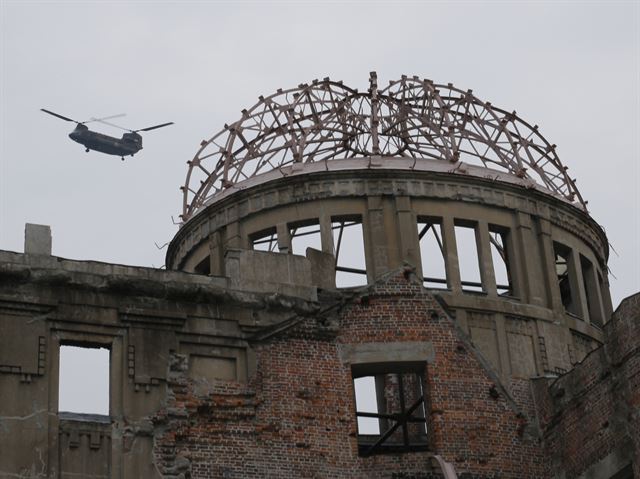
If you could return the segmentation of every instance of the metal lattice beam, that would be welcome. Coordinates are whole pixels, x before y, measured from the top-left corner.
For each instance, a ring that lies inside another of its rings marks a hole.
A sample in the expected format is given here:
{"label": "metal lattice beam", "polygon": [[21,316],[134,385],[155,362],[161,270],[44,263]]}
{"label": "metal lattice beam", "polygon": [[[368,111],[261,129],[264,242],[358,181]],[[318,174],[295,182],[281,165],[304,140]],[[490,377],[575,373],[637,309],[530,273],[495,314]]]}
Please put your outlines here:
{"label": "metal lattice beam", "polygon": [[182,220],[186,221],[218,193],[256,175],[300,163],[320,162],[352,158],[376,156],[442,160],[455,164],[459,162],[489,168],[532,180],[548,190],[585,209],[586,204],[555,152],[555,148],[538,131],[538,127],[529,125],[513,112],[507,112],[475,97],[471,90],[463,91],[450,84],[438,85],[429,80],[403,77],[383,89],[378,89],[376,73],[372,71],[369,89],[363,93],[327,78],[259,98],[259,102],[249,110],[243,110],[241,118],[201,144],[189,167],[183,190],[183,207]]}

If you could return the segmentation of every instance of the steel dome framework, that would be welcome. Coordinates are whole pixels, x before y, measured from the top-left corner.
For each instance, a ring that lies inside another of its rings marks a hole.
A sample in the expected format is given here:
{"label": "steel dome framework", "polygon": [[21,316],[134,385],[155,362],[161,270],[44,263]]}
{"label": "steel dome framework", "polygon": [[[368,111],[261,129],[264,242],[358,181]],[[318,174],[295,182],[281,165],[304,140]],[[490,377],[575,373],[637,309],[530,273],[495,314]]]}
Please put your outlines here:
{"label": "steel dome framework", "polygon": [[537,125],[531,126],[512,112],[501,109],[479,99],[470,90],[464,91],[453,86],[434,84],[431,80],[403,76],[383,89],[378,89],[376,72],[371,72],[369,89],[364,93],[327,78],[259,98],[259,102],[249,110],[243,110],[241,118],[202,143],[194,158],[190,161],[183,190],[183,211],[181,218],[184,223],[220,192],[254,176],[273,170],[279,170],[284,177],[288,174],[285,169],[297,163],[307,163],[376,156],[440,160],[456,164],[464,163],[488,168],[531,180],[585,210],[586,204],[555,152],[555,147],[539,133]]}

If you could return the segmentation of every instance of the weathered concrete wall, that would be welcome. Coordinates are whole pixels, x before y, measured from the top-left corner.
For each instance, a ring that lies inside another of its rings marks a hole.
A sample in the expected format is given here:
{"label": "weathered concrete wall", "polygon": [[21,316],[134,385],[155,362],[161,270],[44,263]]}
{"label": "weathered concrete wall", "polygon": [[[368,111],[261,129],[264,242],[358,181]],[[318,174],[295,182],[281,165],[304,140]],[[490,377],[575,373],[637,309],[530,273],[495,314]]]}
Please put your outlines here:
{"label": "weathered concrete wall", "polygon": [[[189,375],[197,387],[207,388],[220,380],[232,380],[242,383],[255,374],[255,358],[246,338],[247,332],[270,325],[289,315],[307,315],[317,310],[317,305],[295,297],[289,298],[276,294],[234,290],[225,279],[184,273],[90,262],[71,261],[44,255],[0,252],[0,477],[158,477],[153,458],[155,428],[150,419],[168,402],[167,386],[170,358],[177,354],[187,359]],[[59,349],[64,344],[106,347],[110,352],[109,416],[66,414],[58,412]]]}
{"label": "weathered concrete wall", "polygon": [[[192,271],[195,264],[210,258],[214,274],[226,274],[225,263],[213,257],[252,247],[252,238],[265,232],[277,236],[277,252],[291,254],[292,231],[297,225],[318,224],[322,252],[335,255],[336,241],[332,234],[332,222],[340,218],[357,218],[362,224],[366,279],[369,283],[406,263],[414,265],[421,276],[422,263],[428,264],[431,258],[422,258],[417,225],[419,221],[433,221],[441,225],[446,281],[439,293],[456,315],[458,322],[499,370],[505,381],[514,376],[524,378],[541,374],[563,374],[603,341],[601,325],[611,312],[606,271],[608,248],[603,231],[588,215],[554,197],[503,183],[451,174],[364,169],[326,172],[283,178],[233,193],[207,207],[183,226],[169,246],[167,257],[167,267]],[[472,227],[476,237],[481,289],[471,294],[461,275],[462,245],[457,245],[456,226]],[[504,233],[511,289],[508,293],[498,289],[491,240],[496,231]],[[572,300],[571,312],[564,304],[556,270],[556,244],[568,250],[568,274]],[[331,270],[315,278],[314,284],[323,287],[331,286]]]}
{"label": "weathered concrete wall", "polygon": [[640,477],[640,293],[624,300],[605,327],[605,344],[592,352],[570,372],[556,379],[538,379],[534,384],[549,461],[549,477],[596,479],[612,477],[625,468],[633,467],[633,477]]}

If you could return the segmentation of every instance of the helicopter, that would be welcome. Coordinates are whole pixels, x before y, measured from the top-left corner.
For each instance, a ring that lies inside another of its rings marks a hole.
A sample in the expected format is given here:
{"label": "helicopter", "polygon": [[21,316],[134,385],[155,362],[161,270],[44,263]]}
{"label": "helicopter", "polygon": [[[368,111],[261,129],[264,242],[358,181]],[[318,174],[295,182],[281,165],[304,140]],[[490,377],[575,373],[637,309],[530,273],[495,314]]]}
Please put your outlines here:
{"label": "helicopter", "polygon": [[[98,119],[95,118],[82,122],[77,121],[46,109],[41,109],[41,111],[66,121],[75,122],[77,127],[68,135],[72,140],[85,146],[87,152],[92,150],[112,155],[120,156],[124,162],[124,156],[128,155],[132,156],[142,149],[142,137],[137,133],[149,131],[174,124],[171,122],[165,123],[137,130],[131,130],[114,125],[104,120],[125,116],[124,114],[114,115]],[[110,136],[90,130],[85,124],[92,122],[99,122],[127,131],[119,138]]]}

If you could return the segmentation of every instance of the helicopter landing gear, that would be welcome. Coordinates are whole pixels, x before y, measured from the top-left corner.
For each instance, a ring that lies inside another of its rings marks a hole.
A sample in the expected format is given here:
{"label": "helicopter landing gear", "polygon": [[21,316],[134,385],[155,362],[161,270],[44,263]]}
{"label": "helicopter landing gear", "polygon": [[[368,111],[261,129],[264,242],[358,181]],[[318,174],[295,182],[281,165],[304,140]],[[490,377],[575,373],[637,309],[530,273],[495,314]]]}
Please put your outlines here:
{"label": "helicopter landing gear", "polygon": [[86,152],[88,153],[90,150],[89,148],[86,148],[85,151]]}
{"label": "helicopter landing gear", "polygon": [[121,157],[121,160],[124,161],[124,157]]}

